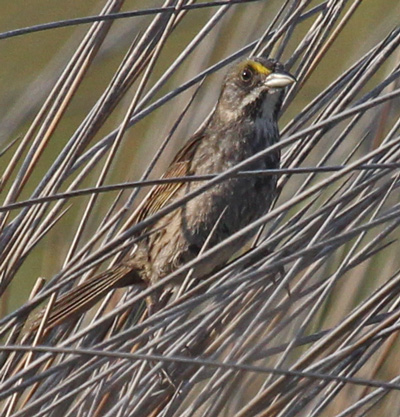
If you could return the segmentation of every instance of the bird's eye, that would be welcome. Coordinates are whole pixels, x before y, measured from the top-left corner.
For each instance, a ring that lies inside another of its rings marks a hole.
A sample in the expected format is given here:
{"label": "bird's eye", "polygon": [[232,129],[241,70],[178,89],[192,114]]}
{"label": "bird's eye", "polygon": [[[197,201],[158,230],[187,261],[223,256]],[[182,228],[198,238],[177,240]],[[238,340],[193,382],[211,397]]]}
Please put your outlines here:
{"label": "bird's eye", "polygon": [[240,75],[243,82],[248,83],[253,79],[253,72],[248,68],[244,68],[241,73]]}

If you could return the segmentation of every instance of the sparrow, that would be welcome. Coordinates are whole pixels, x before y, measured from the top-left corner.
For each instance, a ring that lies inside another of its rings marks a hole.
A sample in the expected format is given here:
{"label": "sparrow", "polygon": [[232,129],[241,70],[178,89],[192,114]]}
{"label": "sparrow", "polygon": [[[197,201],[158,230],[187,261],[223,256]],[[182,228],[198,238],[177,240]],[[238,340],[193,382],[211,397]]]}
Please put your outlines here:
{"label": "sparrow", "polygon": [[[202,250],[208,249],[223,241],[267,212],[276,195],[276,175],[242,176],[227,179],[202,193],[160,219],[140,233],[135,252],[119,263],[85,281],[57,299],[51,310],[45,328],[50,329],[70,318],[86,311],[113,289],[133,285],[151,285],[175,271],[189,261],[197,257]],[[225,77],[217,103],[212,114],[204,125],[178,152],[162,177],[166,179],[177,177],[194,176],[222,173],[279,141],[278,119],[284,95],[284,89],[296,81],[294,76],[287,72],[281,63],[265,57],[251,57],[231,66]],[[201,186],[200,182],[177,182],[154,185],[135,215],[136,224]],[[230,244],[205,262],[201,262],[193,269],[192,276],[199,278],[208,274],[226,263],[254,234],[250,233]],[[247,167],[248,170],[278,169],[280,162],[280,150],[274,150]],[[174,283],[179,283],[186,274],[176,276]]]}

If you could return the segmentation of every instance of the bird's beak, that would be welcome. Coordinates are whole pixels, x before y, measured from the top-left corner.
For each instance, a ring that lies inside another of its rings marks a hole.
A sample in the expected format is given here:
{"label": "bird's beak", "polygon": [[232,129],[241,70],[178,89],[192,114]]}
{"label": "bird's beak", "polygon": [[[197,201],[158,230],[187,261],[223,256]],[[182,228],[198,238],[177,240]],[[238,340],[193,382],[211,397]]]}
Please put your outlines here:
{"label": "bird's beak", "polygon": [[283,88],[296,82],[296,78],[289,73],[280,71],[281,72],[278,72],[272,73],[267,76],[265,80],[264,85],[269,88]]}

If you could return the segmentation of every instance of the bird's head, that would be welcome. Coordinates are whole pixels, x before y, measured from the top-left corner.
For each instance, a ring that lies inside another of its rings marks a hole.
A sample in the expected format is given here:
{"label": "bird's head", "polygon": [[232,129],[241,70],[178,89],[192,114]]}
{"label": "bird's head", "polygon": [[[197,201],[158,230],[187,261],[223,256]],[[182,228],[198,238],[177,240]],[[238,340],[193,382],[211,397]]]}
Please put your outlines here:
{"label": "bird's head", "polygon": [[297,80],[290,73],[286,72],[282,64],[275,60],[262,57],[252,57],[232,66],[225,77],[221,93],[217,107],[218,118],[223,121],[230,122],[243,120],[243,118],[271,118],[276,120],[282,103],[283,93],[283,89]]}

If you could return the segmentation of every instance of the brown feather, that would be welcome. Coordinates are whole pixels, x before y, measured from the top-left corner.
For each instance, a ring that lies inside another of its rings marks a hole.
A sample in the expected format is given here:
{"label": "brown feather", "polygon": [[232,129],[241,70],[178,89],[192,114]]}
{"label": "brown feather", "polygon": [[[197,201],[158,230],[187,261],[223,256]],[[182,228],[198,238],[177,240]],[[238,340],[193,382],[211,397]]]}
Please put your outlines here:
{"label": "brown feather", "polygon": [[[110,290],[128,285],[142,284],[143,282],[133,266],[128,262],[124,262],[93,276],[83,283],[62,295],[55,303],[46,322],[46,331],[47,331],[72,317],[80,314],[86,311],[92,307],[107,294]],[[166,183],[155,186],[146,197],[144,204],[138,212],[134,221],[138,223],[161,209],[168,204],[181,187],[183,183]],[[170,178],[187,176],[192,175],[190,168],[190,162],[202,138],[202,134],[197,134],[179,151],[162,178]],[[40,311],[30,329],[32,331],[37,331],[45,311]],[[142,234],[146,233],[145,229]]]}
{"label": "brown feather", "polygon": [[[159,211],[169,203],[182,186],[185,183],[180,183],[166,183],[155,186],[146,197],[146,200],[135,218],[135,223],[138,223]],[[191,163],[193,156],[203,137],[202,133],[198,133],[189,141],[184,146],[176,155],[174,159],[165,173],[161,178],[166,179],[194,175],[191,171]]]}

